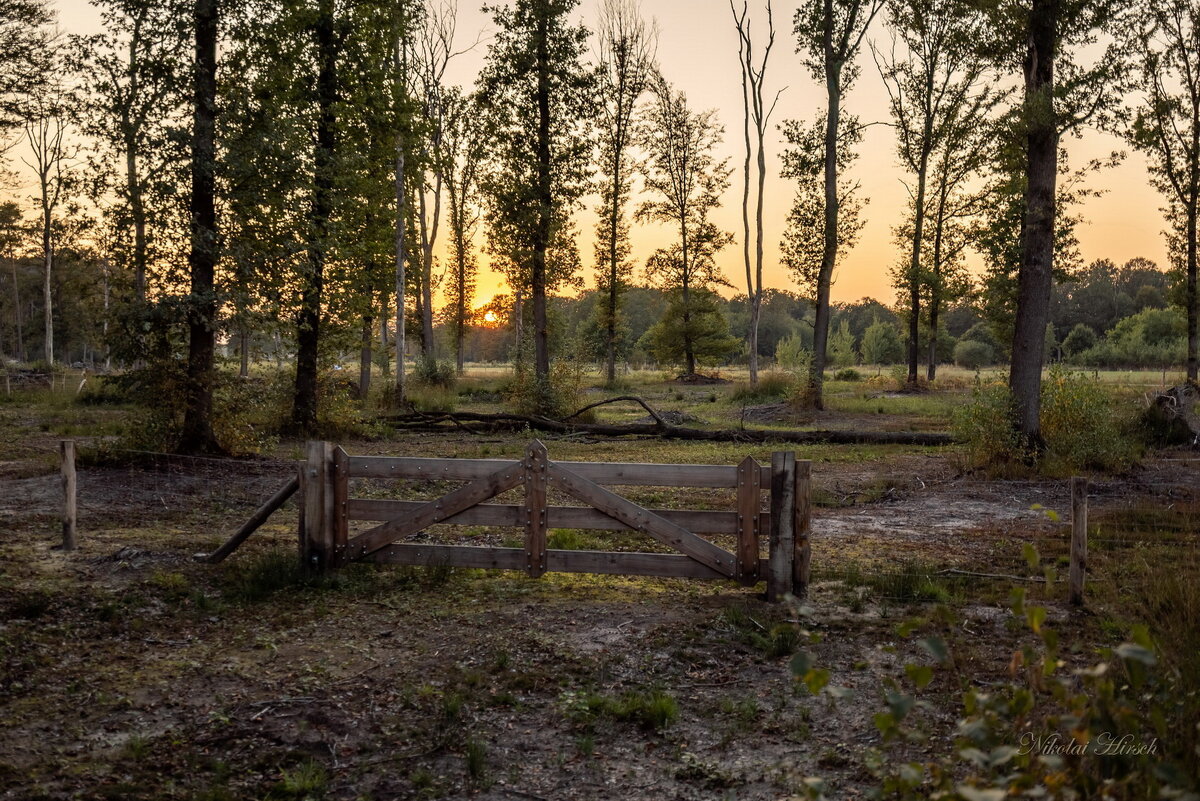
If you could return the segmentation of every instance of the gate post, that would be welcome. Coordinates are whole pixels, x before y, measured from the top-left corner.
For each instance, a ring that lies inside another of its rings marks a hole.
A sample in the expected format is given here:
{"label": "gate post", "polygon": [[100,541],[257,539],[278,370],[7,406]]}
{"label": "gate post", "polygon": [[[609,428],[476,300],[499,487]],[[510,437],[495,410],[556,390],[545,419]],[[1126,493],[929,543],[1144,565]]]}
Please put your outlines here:
{"label": "gate post", "polygon": [[761,472],[760,466],[753,457],[748,456],[737,467],[737,558],[738,562],[737,573],[740,583],[745,586],[751,586],[758,581]]}
{"label": "gate post", "polygon": [[771,488],[771,499],[767,588],[767,601],[780,602],[792,589],[794,545],[795,497],[795,453],[791,451],[772,453]]}
{"label": "gate post", "polygon": [[334,554],[334,525],[335,513],[332,486],[333,445],[327,442],[308,441],[306,447],[306,460],[303,472],[304,480],[302,486],[304,492],[301,540],[301,562],[309,569],[323,571],[332,566]]}
{"label": "gate post", "polygon": [[547,487],[548,457],[546,447],[538,440],[534,440],[527,448],[524,464],[525,480],[525,498],[524,502],[526,521],[525,543],[526,571],[528,576],[537,578],[544,574],[547,564]]}
{"label": "gate post", "polygon": [[810,579],[811,545],[810,539],[811,527],[812,488],[811,477],[811,460],[797,460],[795,470],[795,520],[794,525],[793,594],[797,597],[805,597],[808,591]]}

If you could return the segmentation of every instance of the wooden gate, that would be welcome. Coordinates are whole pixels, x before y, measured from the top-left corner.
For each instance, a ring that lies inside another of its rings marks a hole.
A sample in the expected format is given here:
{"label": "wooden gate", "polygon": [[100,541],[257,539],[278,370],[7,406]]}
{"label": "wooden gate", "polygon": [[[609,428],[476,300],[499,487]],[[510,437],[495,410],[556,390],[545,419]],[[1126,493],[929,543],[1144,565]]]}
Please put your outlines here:
{"label": "wooden gate", "polygon": [[[310,442],[302,472],[301,559],[315,570],[334,568],[352,561],[523,570],[533,578],[549,571],[737,580],[748,586],[766,579],[770,599],[806,593],[809,573],[810,462],[796,460],[794,452],[775,452],[770,466],[762,466],[749,456],[736,466],[551,461],[542,442],[534,440],[521,460],[350,456],[341,448],[325,442]],[[613,492],[607,486],[656,486],[736,489],[736,506],[730,510],[649,509]],[[557,528],[642,532],[678,553],[649,553],[548,549],[548,530]],[[465,484],[428,502],[350,498],[349,482],[352,478],[461,481]],[[433,525],[523,527],[524,548],[451,545],[408,541]],[[585,505],[552,507],[547,500],[551,487]],[[728,552],[699,534],[735,535],[736,549]],[[523,504],[486,503],[492,498],[523,487]],[[350,520],[377,522],[373,528],[350,536]],[[761,558],[760,540],[768,540],[768,557]],[[763,510],[763,493],[769,494],[769,510]]]}

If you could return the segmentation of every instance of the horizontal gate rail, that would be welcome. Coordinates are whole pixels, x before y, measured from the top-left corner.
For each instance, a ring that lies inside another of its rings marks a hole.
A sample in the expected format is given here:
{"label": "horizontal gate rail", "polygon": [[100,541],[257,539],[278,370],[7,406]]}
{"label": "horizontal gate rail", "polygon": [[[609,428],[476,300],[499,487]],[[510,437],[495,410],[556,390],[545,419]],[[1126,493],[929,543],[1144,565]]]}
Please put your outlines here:
{"label": "horizontal gate rail", "polygon": [[[704,465],[609,463],[556,461],[555,463],[597,484],[628,486],[660,486],[706,488],[734,488],[738,486],[738,467],[731,465]],[[521,466],[521,460],[356,456],[349,456],[348,475],[352,478],[379,478],[471,481],[487,476],[506,466]],[[763,465],[761,469],[761,485],[770,486],[771,467]]]}

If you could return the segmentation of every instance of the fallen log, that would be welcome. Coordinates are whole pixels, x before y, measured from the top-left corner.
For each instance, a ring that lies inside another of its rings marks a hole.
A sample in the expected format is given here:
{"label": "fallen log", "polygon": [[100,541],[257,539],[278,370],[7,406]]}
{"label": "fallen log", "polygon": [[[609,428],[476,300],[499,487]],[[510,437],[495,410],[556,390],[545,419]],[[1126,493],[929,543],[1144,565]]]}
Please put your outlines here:
{"label": "fallen log", "polygon": [[534,430],[563,434],[584,434],[609,437],[644,436],[683,440],[760,443],[768,442],[889,445],[942,446],[953,444],[956,440],[950,434],[927,432],[887,432],[844,430],[701,429],[668,424],[664,422],[615,424],[568,422],[575,414],[561,420],[535,415],[504,413],[447,412],[436,413],[417,412],[390,416],[386,418],[395,425],[409,430],[441,431],[461,429],[469,424],[482,424],[493,428],[516,429],[528,428]]}

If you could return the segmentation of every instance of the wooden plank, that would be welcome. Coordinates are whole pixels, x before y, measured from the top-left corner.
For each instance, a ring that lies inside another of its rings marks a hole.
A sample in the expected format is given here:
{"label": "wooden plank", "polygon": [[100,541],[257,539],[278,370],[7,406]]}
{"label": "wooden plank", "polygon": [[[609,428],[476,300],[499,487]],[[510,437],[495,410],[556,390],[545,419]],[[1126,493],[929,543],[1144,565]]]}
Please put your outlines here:
{"label": "wooden plank", "polygon": [[359,558],[390,543],[411,535],[453,516],[464,510],[521,484],[524,478],[520,463],[502,462],[503,466],[495,472],[455,490],[440,498],[425,503],[410,516],[386,522],[352,539],[348,544],[347,559],[351,560]]}
{"label": "wooden plank", "polygon": [[738,530],[737,540],[738,576],[743,585],[752,585],[758,581],[757,571],[759,556],[760,483],[761,473],[760,465],[751,457],[747,456],[738,466],[737,508]]}
{"label": "wooden plank", "polygon": [[548,569],[553,572],[563,572],[639,576],[649,576],[710,579],[726,579],[725,575],[683,555],[631,552],[577,551],[549,550],[548,555]]}
{"label": "wooden plank", "polygon": [[[694,533],[717,534],[737,534],[738,512],[719,510],[679,510],[654,508],[649,510]],[[547,510],[549,529],[566,528],[614,531],[631,531],[630,527],[590,507],[568,507],[550,506]],[[445,525],[474,526],[501,526],[520,527],[524,525],[524,506],[512,504],[479,504],[441,522]],[[347,515],[350,520],[385,521],[408,515],[423,505],[425,501],[409,501],[350,498],[347,502]],[[762,512],[760,516],[760,536],[770,529],[770,512]]]}
{"label": "wooden plank", "polygon": [[331,562],[335,565],[341,565],[345,563],[349,532],[347,513],[347,506],[349,491],[348,453],[339,446],[333,449],[330,464],[331,475],[328,482],[332,493],[331,502],[332,509],[330,514],[332,535],[332,545]]}
{"label": "wooden plank", "polygon": [[[728,465],[691,465],[581,462],[555,462],[580,476],[602,485],[697,487],[730,488],[736,487],[737,476],[736,467]],[[351,456],[349,462],[350,478],[380,478],[472,481],[488,476],[507,465],[518,465],[516,461],[497,459],[451,459],[404,457]],[[760,483],[769,483],[769,468],[764,467]]]}
{"label": "wooden plank", "polygon": [[294,494],[299,490],[300,476],[295,476],[285,484],[260,506],[243,526],[216,550],[209,554],[197,554],[195,559],[212,564],[220,563],[237,549],[277,510]]}
{"label": "wooden plank", "polygon": [[772,525],[770,530],[767,581],[767,599],[771,602],[781,602],[792,590],[794,546],[795,498],[795,453],[791,451],[772,453],[771,512]]}
{"label": "wooden plank", "polygon": [[61,440],[59,449],[60,457],[60,469],[63,500],[61,520],[62,524],[62,551],[72,551],[77,548],[77,491],[76,460],[76,443],[72,440]]}
{"label": "wooden plank", "polygon": [[443,566],[486,569],[524,570],[526,560],[524,548],[499,548],[405,543],[388,545],[367,555],[363,559],[380,563],[419,566]]}
{"label": "wooden plank", "polygon": [[1072,527],[1070,553],[1069,584],[1069,602],[1076,605],[1083,605],[1086,576],[1087,550],[1088,480],[1082,477],[1073,477],[1070,482],[1072,505]]}
{"label": "wooden plank", "polygon": [[556,462],[551,462],[549,470],[550,481],[569,494],[587,503],[636,530],[646,533],[663,543],[691,557],[726,576],[732,577],[738,572],[733,555],[664,518],[613,493]]}
{"label": "wooden plank", "polygon": [[326,565],[324,547],[325,499],[325,443],[318,441],[308,441],[306,445],[302,545],[302,561],[308,568],[321,569]]}
{"label": "wooden plank", "polygon": [[797,460],[795,466],[795,492],[793,533],[794,541],[793,572],[792,593],[799,598],[805,597],[810,583],[812,486],[811,477],[811,460]]}
{"label": "wooden plank", "polygon": [[524,469],[525,503],[524,501],[526,572],[531,578],[539,578],[546,570],[547,530],[547,484],[548,458],[546,449],[540,441],[534,440],[527,448]]}

